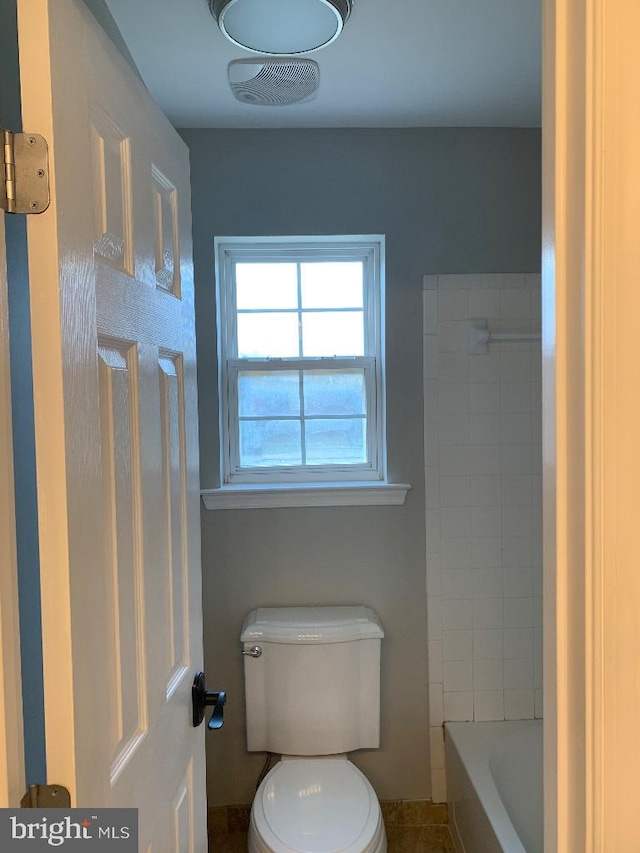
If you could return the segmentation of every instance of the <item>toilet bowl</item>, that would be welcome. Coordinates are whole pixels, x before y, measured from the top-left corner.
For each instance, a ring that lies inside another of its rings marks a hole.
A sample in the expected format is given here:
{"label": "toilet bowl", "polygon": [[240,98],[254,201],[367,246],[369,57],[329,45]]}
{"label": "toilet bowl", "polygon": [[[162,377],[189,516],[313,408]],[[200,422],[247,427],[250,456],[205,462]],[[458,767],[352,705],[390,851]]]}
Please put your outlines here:
{"label": "toilet bowl", "polygon": [[386,836],[379,801],[368,779],[347,759],[347,753],[378,748],[380,731],[380,648],[384,633],[376,612],[363,605],[340,606],[259,608],[248,614],[242,629],[246,700],[247,746],[250,751],[270,752],[284,756],[260,784],[253,802],[248,843],[249,853],[387,853]]}
{"label": "toilet bowl", "polygon": [[386,836],[379,803],[375,793],[367,779],[345,756],[315,757],[285,757],[269,773],[258,788],[252,807],[248,844],[249,853],[387,853]]}

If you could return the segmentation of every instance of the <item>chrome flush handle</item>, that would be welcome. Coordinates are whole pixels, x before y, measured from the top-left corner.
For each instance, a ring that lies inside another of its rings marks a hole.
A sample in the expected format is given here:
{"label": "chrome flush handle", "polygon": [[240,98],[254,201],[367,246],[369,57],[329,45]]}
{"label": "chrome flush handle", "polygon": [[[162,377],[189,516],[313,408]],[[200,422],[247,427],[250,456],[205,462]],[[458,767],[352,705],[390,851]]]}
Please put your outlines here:
{"label": "chrome flush handle", "polygon": [[241,655],[250,656],[255,658],[259,658],[262,654],[262,649],[259,645],[254,645],[248,650],[243,650]]}

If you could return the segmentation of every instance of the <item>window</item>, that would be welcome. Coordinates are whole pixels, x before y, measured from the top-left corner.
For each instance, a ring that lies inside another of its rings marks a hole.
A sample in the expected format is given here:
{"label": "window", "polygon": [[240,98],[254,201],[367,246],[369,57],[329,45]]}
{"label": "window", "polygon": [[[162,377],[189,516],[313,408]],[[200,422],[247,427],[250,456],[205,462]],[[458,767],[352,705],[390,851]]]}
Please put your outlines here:
{"label": "window", "polygon": [[216,238],[216,249],[220,398],[223,480],[225,484],[299,483],[385,480],[383,372],[383,282],[384,238],[380,236],[350,237]]}

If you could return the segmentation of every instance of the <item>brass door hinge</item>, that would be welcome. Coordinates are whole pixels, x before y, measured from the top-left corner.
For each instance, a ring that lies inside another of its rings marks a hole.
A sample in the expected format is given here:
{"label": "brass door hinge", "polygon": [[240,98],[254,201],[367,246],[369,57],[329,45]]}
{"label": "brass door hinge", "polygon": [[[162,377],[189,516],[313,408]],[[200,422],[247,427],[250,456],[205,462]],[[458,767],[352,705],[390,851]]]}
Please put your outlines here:
{"label": "brass door hinge", "polygon": [[15,133],[3,129],[0,133],[0,207],[8,213],[41,213],[48,208],[50,201],[48,155],[48,146],[46,140],[41,135],[33,133]]}
{"label": "brass door hinge", "polygon": [[68,789],[60,785],[35,784],[29,786],[29,790],[25,794],[20,803],[21,808],[71,808],[71,799]]}

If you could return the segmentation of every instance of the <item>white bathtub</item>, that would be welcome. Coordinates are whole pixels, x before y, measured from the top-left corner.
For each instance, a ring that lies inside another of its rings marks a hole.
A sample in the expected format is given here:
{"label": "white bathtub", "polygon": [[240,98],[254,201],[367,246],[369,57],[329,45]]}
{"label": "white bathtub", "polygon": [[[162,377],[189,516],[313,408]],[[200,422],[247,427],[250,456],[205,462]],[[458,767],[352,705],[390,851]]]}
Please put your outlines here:
{"label": "white bathtub", "polygon": [[543,823],[542,720],[467,723],[445,723],[445,755],[451,830],[458,853],[543,853]]}

